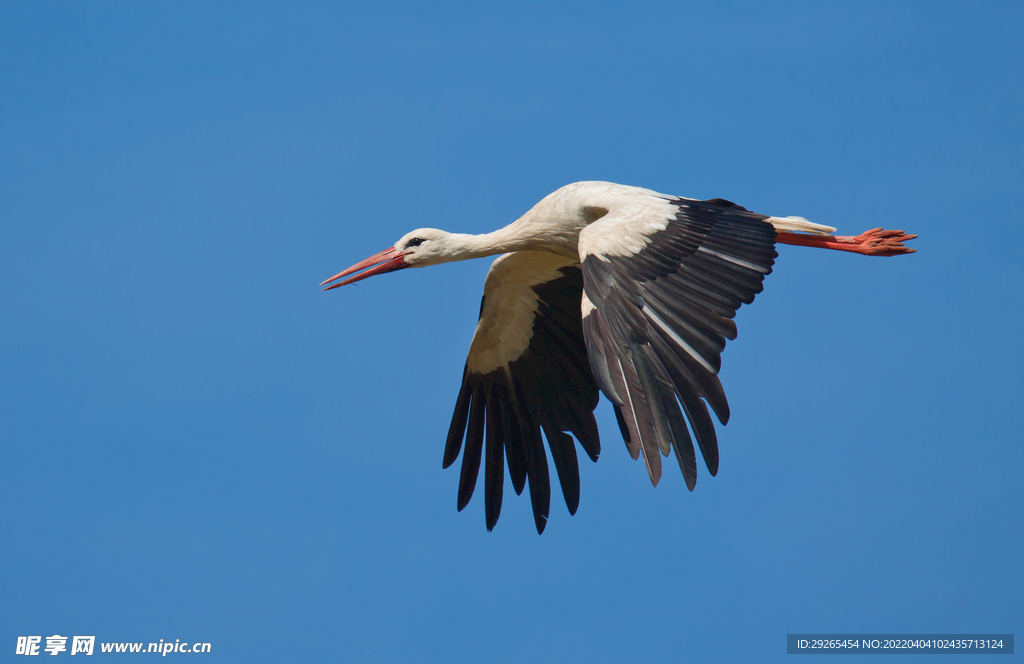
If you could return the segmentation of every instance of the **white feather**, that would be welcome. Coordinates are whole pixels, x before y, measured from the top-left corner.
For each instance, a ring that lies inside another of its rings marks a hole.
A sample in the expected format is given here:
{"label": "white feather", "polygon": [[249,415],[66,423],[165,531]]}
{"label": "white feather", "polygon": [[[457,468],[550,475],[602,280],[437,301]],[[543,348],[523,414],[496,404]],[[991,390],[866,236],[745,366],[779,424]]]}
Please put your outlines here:
{"label": "white feather", "polygon": [[564,276],[558,269],[576,263],[576,259],[541,251],[521,251],[501,256],[494,261],[485,280],[483,308],[467,359],[467,367],[470,372],[486,374],[519,358],[528,347],[533,334],[533,324],[540,301],[533,287]]}
{"label": "white feather", "polygon": [[768,221],[772,224],[777,231],[792,232],[802,232],[823,235],[828,235],[834,233],[837,229],[833,227],[814,223],[804,218],[795,216],[789,216],[787,217],[769,217]]}

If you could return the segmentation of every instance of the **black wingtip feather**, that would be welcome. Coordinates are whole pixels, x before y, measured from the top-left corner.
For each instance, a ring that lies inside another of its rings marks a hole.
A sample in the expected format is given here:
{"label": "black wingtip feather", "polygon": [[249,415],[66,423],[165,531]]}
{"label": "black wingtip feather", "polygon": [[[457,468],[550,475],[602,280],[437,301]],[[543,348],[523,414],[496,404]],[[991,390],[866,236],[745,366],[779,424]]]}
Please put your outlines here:
{"label": "black wingtip feather", "polygon": [[688,403],[683,402],[709,472],[712,476],[716,476],[719,468],[719,452],[715,428],[706,405],[701,399],[695,399]]}
{"label": "black wingtip feather", "polygon": [[574,434],[580,442],[584,450],[593,462],[597,462],[601,452],[601,445],[597,423],[595,418],[592,412],[587,412],[580,418],[581,430],[573,430]]}
{"label": "black wingtip feather", "polygon": [[499,374],[496,384],[501,392],[502,400],[509,406],[502,409],[502,422],[504,430],[505,453],[509,470],[509,474],[516,495],[521,495],[525,487],[527,478],[527,464],[525,438],[521,426],[520,419],[517,415],[520,407],[515,399],[515,393],[508,381],[512,378],[507,374]]}
{"label": "black wingtip feather", "polygon": [[457,507],[458,511],[462,511],[468,503],[473,494],[478,476],[483,444],[484,426],[484,420],[486,407],[485,398],[482,392],[482,388],[477,388],[474,394],[470,413],[458,493]]}
{"label": "black wingtip feather", "polygon": [[468,368],[464,370],[462,383],[447,438],[444,453],[442,466],[445,470],[452,465],[457,458],[461,449],[470,409],[471,391],[468,384]]}
{"label": "black wingtip feather", "polygon": [[724,389],[718,376],[712,376],[704,382],[705,392],[704,396],[722,425],[727,425],[730,418],[730,409]]}
{"label": "black wingtip feather", "polygon": [[559,479],[564,499],[570,515],[574,515],[578,509],[580,497],[580,480],[578,462],[573,437],[546,426],[543,428]]}
{"label": "black wingtip feather", "polygon": [[501,510],[504,479],[504,431],[501,400],[497,389],[492,389],[487,398],[486,429],[485,494],[485,514],[487,530],[491,531],[498,521]]}
{"label": "black wingtip feather", "polygon": [[[531,411],[519,408],[516,413],[523,438],[527,467],[527,480],[529,485],[531,504],[538,533],[542,533],[549,513],[550,503],[550,484],[546,456],[541,438],[540,426],[535,422]],[[522,404],[527,403],[526,396],[520,383],[517,380],[511,388],[517,403]]]}

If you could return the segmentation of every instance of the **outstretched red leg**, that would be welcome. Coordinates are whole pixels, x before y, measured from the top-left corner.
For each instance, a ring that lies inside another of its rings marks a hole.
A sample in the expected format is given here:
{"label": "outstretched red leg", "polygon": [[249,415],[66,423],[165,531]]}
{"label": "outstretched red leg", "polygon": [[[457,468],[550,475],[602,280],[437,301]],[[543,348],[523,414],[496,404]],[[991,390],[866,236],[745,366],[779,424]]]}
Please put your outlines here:
{"label": "outstretched red leg", "polygon": [[778,232],[776,242],[784,244],[823,248],[857,253],[874,256],[891,256],[916,252],[916,249],[904,246],[903,242],[915,239],[917,235],[907,234],[900,230],[884,230],[876,227],[857,236],[833,236],[783,232]]}

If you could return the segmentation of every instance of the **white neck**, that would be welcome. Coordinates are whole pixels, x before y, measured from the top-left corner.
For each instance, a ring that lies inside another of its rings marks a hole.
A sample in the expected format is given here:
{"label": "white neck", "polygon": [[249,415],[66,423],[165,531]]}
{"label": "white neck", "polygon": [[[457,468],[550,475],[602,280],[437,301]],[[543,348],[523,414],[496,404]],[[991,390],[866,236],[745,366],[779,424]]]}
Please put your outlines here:
{"label": "white neck", "polygon": [[437,262],[448,262],[466,260],[526,250],[557,250],[556,246],[548,246],[543,237],[532,237],[528,234],[523,233],[521,228],[517,227],[517,222],[503,228],[490,233],[476,235],[451,233],[446,239],[446,249],[442,258]]}

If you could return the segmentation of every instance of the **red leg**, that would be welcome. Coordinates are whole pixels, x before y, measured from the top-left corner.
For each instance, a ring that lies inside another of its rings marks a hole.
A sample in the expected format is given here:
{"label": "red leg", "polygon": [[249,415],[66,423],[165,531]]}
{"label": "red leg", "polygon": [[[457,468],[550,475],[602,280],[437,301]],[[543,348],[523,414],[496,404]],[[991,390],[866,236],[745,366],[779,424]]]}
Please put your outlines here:
{"label": "red leg", "polygon": [[916,252],[916,249],[904,246],[903,242],[915,239],[916,235],[907,234],[900,230],[885,230],[877,228],[865,232],[857,236],[827,236],[785,232],[778,232],[776,240],[779,243],[800,246],[814,247],[859,253],[864,255],[881,256],[891,256]]}

